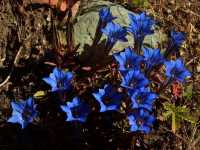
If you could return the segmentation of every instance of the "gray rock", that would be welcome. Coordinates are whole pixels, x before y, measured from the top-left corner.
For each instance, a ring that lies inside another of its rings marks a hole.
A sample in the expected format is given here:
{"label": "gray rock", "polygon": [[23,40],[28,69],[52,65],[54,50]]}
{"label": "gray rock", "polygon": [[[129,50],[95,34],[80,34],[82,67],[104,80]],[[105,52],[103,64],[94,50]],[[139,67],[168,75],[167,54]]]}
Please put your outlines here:
{"label": "gray rock", "polygon": [[[117,17],[118,18],[114,20],[114,22],[126,27],[129,25],[129,21],[128,14],[133,13],[126,9],[122,6],[108,1],[98,0],[85,0],[81,5],[77,16],[76,17],[76,22],[74,25],[74,34],[73,32],[75,45],[79,45],[79,47],[77,51],[79,55],[80,55],[82,60],[93,60],[97,62],[101,61],[102,60],[106,60],[107,54],[104,50],[102,45],[96,47],[95,49],[91,50],[87,47],[89,47],[92,45],[96,30],[99,19],[99,13],[98,15],[99,10],[103,7],[109,7],[113,15]],[[144,41],[144,44],[154,48],[158,47],[158,43],[162,43],[166,38],[166,36],[158,29],[157,31],[156,29],[154,34],[146,37]],[[121,51],[125,48],[129,46],[133,46],[134,44],[134,40],[133,35],[129,34],[127,36],[128,42],[117,42],[109,53],[109,55],[113,54],[113,53]],[[106,37],[104,35],[100,40],[101,42],[105,41]]]}

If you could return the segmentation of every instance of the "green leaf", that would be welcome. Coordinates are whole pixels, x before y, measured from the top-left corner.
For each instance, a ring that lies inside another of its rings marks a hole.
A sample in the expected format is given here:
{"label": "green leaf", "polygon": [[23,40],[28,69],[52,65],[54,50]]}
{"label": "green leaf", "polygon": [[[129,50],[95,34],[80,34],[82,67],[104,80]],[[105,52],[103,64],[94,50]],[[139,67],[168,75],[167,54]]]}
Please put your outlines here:
{"label": "green leaf", "polygon": [[164,111],[162,115],[164,119],[165,120],[166,120],[170,118],[172,114],[173,113],[169,111],[165,111],[165,113]]}
{"label": "green leaf", "polygon": [[46,96],[47,93],[44,91],[38,91],[32,96],[36,99],[40,99]]}
{"label": "green leaf", "polygon": [[195,118],[191,116],[190,110],[185,106],[175,106],[175,104],[172,104],[168,102],[167,102],[163,104],[165,112],[164,110],[163,115],[163,116],[165,120],[170,119],[168,118],[172,117],[171,124],[172,122],[172,131],[174,134],[179,127],[180,127],[180,123],[181,121],[185,121],[189,122],[194,125],[194,124],[198,123],[197,122]]}
{"label": "green leaf", "polygon": [[135,6],[140,7],[145,7],[149,6],[149,4],[148,0],[132,0],[132,2]]}
{"label": "green leaf", "polygon": [[176,123],[177,123],[176,119],[176,115],[173,111],[172,116],[172,132],[175,133],[176,131]]}
{"label": "green leaf", "polygon": [[185,99],[190,100],[192,99],[193,89],[193,85],[191,84],[188,86],[186,86],[184,91],[183,96]]}

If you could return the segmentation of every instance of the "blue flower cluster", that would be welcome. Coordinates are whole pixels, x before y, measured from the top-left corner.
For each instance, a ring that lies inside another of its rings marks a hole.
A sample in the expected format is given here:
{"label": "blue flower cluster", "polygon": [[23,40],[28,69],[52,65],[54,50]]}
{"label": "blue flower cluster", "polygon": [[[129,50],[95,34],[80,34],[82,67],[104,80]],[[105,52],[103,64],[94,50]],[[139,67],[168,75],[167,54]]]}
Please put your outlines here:
{"label": "blue flower cluster", "polygon": [[[118,64],[118,70],[121,75],[122,81],[120,85],[126,91],[131,103],[130,107],[132,111],[127,111],[127,116],[130,126],[130,132],[136,132],[149,133],[155,121],[155,118],[152,114],[154,101],[158,98],[158,93],[154,93],[150,87],[152,81],[149,75],[150,72],[161,66],[165,66],[165,77],[168,84],[174,81],[183,82],[187,76],[191,76],[190,72],[185,68],[183,62],[180,58],[176,60],[167,60],[166,54],[168,55],[172,48],[180,47],[186,36],[180,32],[172,31],[170,41],[171,45],[170,50],[166,49],[167,52],[163,55],[160,50],[142,46],[145,36],[153,33],[153,28],[155,21],[143,13],[137,15],[129,14],[130,24],[128,28],[122,27],[112,21],[117,17],[113,17],[109,8],[102,8],[99,13],[100,17],[100,24],[103,24],[101,30],[108,38],[107,43],[109,46],[113,46],[118,41],[127,41],[126,36],[129,31],[134,37],[135,43],[139,43],[142,54],[134,52],[134,49],[130,47],[126,48],[121,52],[113,55]],[[92,94],[100,106],[99,112],[113,111],[118,111],[124,99],[124,93],[118,91],[119,87],[115,87],[109,84],[105,84],[104,87],[93,93]],[[37,115],[36,105],[31,97],[25,101],[21,100],[12,102],[11,105],[13,110],[12,115],[8,120],[8,122],[21,124],[22,128],[26,127],[28,123],[31,123]],[[70,91],[72,88],[73,73],[68,71],[64,71],[59,68],[55,67],[48,77],[43,78],[44,82],[51,86],[51,92],[60,92],[62,93]],[[66,113],[66,121],[76,121],[85,122],[88,116],[91,112],[91,107],[78,97],[76,95],[70,102],[60,105],[61,110]]]}
{"label": "blue flower cluster", "polygon": [[[62,105],[60,106],[62,110],[66,113],[67,116],[66,121],[78,121],[85,122],[88,114],[89,114],[91,110],[89,106],[78,98],[79,97],[74,97],[72,100],[72,102],[68,102],[64,105]],[[43,78],[44,81],[51,86],[52,90],[50,91],[54,92],[58,91],[62,92],[67,91],[71,88],[71,82],[73,78],[73,73],[71,72],[65,72],[60,69],[56,67],[56,68],[53,69],[53,73],[51,73],[49,77],[45,78]]]}
{"label": "blue flower cluster", "polygon": [[99,18],[101,19],[99,19],[102,29],[101,27],[101,32],[107,36],[108,38],[106,46],[110,48],[111,47],[118,41],[126,42],[127,40],[126,36],[127,34],[127,29],[125,27],[121,27],[120,25],[113,22],[114,19],[116,19],[116,17],[113,17],[111,13],[109,8],[105,7],[101,9],[100,8]]}
{"label": "blue flower cluster", "polygon": [[[158,96],[149,89],[150,81],[146,77],[146,73],[151,71],[157,67],[165,64],[166,70],[166,75],[167,79],[171,82],[175,80],[182,81],[191,74],[186,70],[181,60],[179,59],[175,61],[166,61],[165,57],[161,53],[160,49],[155,49],[147,47],[142,46],[145,36],[149,35],[154,33],[153,28],[156,22],[153,20],[144,13],[142,13],[137,15],[129,14],[130,23],[129,27],[125,30],[124,28],[117,25],[112,22],[108,23],[106,27],[102,29],[102,32],[108,37],[108,41],[113,44],[119,40],[121,41],[125,41],[126,31],[130,32],[134,36],[134,40],[135,44],[134,47],[137,53],[137,55],[131,47],[127,48],[122,52],[114,55],[115,59],[120,64],[118,69],[120,72],[122,77],[122,81],[121,86],[127,89],[129,95],[131,99],[131,105],[134,113],[127,115],[131,126],[131,131],[141,131],[145,133],[148,133],[155,119],[154,117],[149,114],[152,112],[152,105],[155,100]],[[171,48],[176,48],[180,46],[183,42],[185,38],[184,33],[172,31],[170,40],[171,44]],[[105,108],[105,105],[100,101],[98,96],[97,100],[101,103],[102,108]],[[138,55],[142,49],[144,55]],[[109,10],[104,8],[104,12],[110,12]],[[112,15],[110,13],[109,17],[110,19]],[[107,21],[109,19],[103,18]]]}
{"label": "blue flower cluster", "polygon": [[[167,80],[171,82],[176,81],[183,82],[186,77],[190,76],[189,71],[185,68],[183,63],[181,59],[177,59],[176,61],[166,61],[161,53],[159,49],[143,48],[143,56],[136,55],[130,48],[126,48],[124,52],[121,52],[113,55],[119,64],[119,68],[118,68],[120,72],[122,77],[122,81],[121,86],[127,89],[129,95],[131,99],[131,108],[133,109],[133,113],[128,115],[129,122],[131,126],[131,131],[140,131],[146,133],[150,132],[150,127],[152,126],[155,119],[150,113],[152,112],[152,105],[155,100],[158,96],[153,92],[149,88],[150,81],[145,77],[143,71],[148,71],[159,65],[165,65],[166,69],[166,73],[165,73]],[[141,66],[143,64],[144,68],[142,70]]]}
{"label": "blue flower cluster", "polygon": [[[131,106],[132,112],[128,115],[128,119],[131,126],[130,130],[135,132],[136,131],[140,131],[146,133],[150,131],[152,125],[155,120],[155,118],[151,115],[150,114],[152,111],[152,105],[155,100],[157,97],[156,93],[151,92],[149,87],[148,89],[148,86],[150,81],[146,78],[144,73],[142,73],[141,65],[143,61],[147,66],[146,67],[148,70],[150,65],[149,62],[151,58],[154,62],[154,59],[152,59],[158,55],[153,56],[151,52],[145,54],[147,55],[143,56],[140,56],[135,54],[131,48],[129,48],[122,52],[114,55],[119,64],[119,70],[121,74],[122,78],[122,81],[121,86],[125,88],[126,89],[131,100]],[[148,49],[144,49],[147,50],[148,52]],[[130,64],[135,64],[133,65]]]}

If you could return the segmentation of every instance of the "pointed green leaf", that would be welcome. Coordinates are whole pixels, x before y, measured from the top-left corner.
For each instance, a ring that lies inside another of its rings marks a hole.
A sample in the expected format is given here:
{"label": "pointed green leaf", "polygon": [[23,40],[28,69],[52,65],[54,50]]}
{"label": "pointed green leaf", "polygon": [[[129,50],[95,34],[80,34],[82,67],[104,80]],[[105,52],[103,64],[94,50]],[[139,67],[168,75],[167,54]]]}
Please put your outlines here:
{"label": "pointed green leaf", "polygon": [[172,116],[172,132],[175,133],[176,131],[176,115],[173,111]]}

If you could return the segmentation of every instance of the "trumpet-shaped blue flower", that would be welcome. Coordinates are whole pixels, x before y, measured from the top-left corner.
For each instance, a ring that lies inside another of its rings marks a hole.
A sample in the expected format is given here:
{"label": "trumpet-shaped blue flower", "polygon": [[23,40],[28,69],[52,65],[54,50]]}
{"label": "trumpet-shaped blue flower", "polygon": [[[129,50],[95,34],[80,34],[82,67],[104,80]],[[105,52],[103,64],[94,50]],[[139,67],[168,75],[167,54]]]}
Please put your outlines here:
{"label": "trumpet-shaped blue flower", "polygon": [[135,42],[143,42],[144,39],[146,35],[149,35],[153,33],[152,27],[155,23],[155,21],[149,17],[145,15],[147,14],[144,13],[143,13],[136,15],[132,14],[128,14],[130,20],[130,24],[128,28],[128,31],[132,33],[135,39]]}
{"label": "trumpet-shaped blue flower", "polygon": [[155,100],[157,97],[157,95],[155,93],[151,92],[149,88],[142,87],[142,88],[132,91],[129,91],[130,96],[131,94],[131,99],[132,103],[131,104],[133,109],[136,109],[143,108],[147,110],[152,111],[152,105]]}
{"label": "trumpet-shaped blue flower", "polygon": [[122,74],[122,81],[121,86],[129,89],[134,90],[139,89],[139,88],[147,86],[149,82],[147,78],[138,70],[130,70],[126,73],[121,72]]}
{"label": "trumpet-shaped blue flower", "polygon": [[172,53],[177,52],[179,48],[184,41],[186,37],[186,34],[182,32],[171,31],[170,36],[170,40],[168,44],[169,44],[164,54],[165,57],[167,57]]}
{"label": "trumpet-shaped blue flower", "polygon": [[144,61],[146,69],[149,70],[151,70],[154,66],[159,65],[164,63],[164,58],[162,54],[161,54],[159,49],[145,48],[143,48]]}
{"label": "trumpet-shaped blue flower", "polygon": [[111,22],[107,24],[105,28],[101,29],[102,32],[107,36],[109,45],[113,45],[118,41],[127,42],[126,35],[127,35],[127,31],[126,28],[122,27],[118,24]]}
{"label": "trumpet-shaped blue flower", "polygon": [[110,22],[115,19],[117,18],[115,17],[113,17],[110,11],[110,8],[106,7],[102,7],[104,8],[101,8],[99,12],[100,22],[105,24],[106,23]]}
{"label": "trumpet-shaped blue flower", "polygon": [[36,108],[36,104],[34,104],[34,102],[32,98],[29,98],[29,99],[25,101],[21,100],[19,102],[13,101],[15,102],[11,102],[11,106],[13,110],[12,112],[12,116],[8,119],[8,122],[14,123],[18,123],[21,124],[21,127],[24,128],[28,125],[28,123],[34,122],[33,121],[37,114]]}
{"label": "trumpet-shaped blue flower", "polygon": [[47,77],[43,78],[44,81],[51,86],[52,89],[50,90],[53,92],[57,91],[68,90],[71,86],[71,81],[73,77],[73,74],[70,72],[65,72],[60,69],[56,67],[53,69],[53,73],[50,74],[49,77]]}
{"label": "trumpet-shaped blue flower", "polygon": [[155,119],[151,114],[150,116],[149,112],[143,109],[139,109],[139,110],[131,115],[128,116],[129,123],[131,127],[130,126],[130,131],[135,132],[137,131],[142,132],[146,134],[150,132],[151,131],[151,127],[155,121]]}
{"label": "trumpet-shaped blue flower", "polygon": [[62,110],[66,113],[67,116],[66,121],[76,121],[85,122],[87,118],[88,115],[91,111],[90,107],[86,104],[80,101],[81,100],[77,97],[74,97],[72,101],[73,102],[67,102],[66,105],[62,105],[60,106]]}
{"label": "trumpet-shaped blue flower", "polygon": [[100,106],[100,112],[103,112],[111,110],[117,110],[119,107],[122,99],[122,95],[116,92],[111,85],[106,84],[104,87],[104,89],[99,89],[99,91],[94,93],[93,94],[93,95],[98,102],[99,102]]}
{"label": "trumpet-shaped blue flower", "polygon": [[184,78],[191,76],[191,74],[184,66],[184,64],[182,60],[180,59],[178,59],[174,61],[169,61],[165,62],[166,72],[166,76],[171,80],[177,80],[181,82],[182,82],[186,79]]}
{"label": "trumpet-shaped blue flower", "polygon": [[124,71],[128,69],[140,69],[140,64],[143,59],[142,57],[134,53],[132,49],[130,48],[126,48],[124,52],[119,52],[121,53],[114,54],[115,59],[118,61],[119,65],[119,69],[120,71]]}
{"label": "trumpet-shaped blue flower", "polygon": [[185,41],[186,35],[186,34],[182,32],[171,31],[170,36],[171,34],[171,39],[172,45],[176,46],[174,47],[178,47]]}

